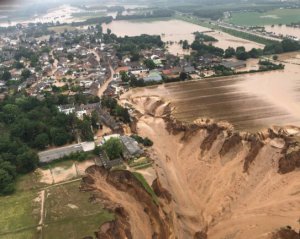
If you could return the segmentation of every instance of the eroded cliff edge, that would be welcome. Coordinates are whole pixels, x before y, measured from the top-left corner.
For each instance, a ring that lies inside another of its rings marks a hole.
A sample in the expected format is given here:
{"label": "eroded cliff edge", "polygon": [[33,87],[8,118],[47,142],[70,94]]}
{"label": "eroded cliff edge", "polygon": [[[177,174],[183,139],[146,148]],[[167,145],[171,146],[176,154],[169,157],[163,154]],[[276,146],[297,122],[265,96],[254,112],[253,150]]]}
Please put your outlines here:
{"label": "eroded cliff edge", "polygon": [[[122,189],[119,185],[120,180],[116,180],[114,195],[120,199],[116,203],[122,207],[114,207],[117,215],[125,221],[119,220],[120,226],[112,225],[108,228],[125,228],[121,238],[142,238],[136,236],[141,234],[145,238],[213,238],[217,239],[228,238],[273,238],[277,230],[287,225],[297,229],[299,225],[300,211],[300,150],[297,139],[285,128],[276,127],[254,134],[235,131],[233,127],[226,122],[215,122],[210,119],[200,119],[192,124],[186,124],[173,119],[171,106],[157,97],[130,97],[122,100],[136,108],[136,125],[132,128],[142,136],[152,138],[154,145],[150,153],[155,162],[154,167],[158,179],[153,183],[153,187],[159,198],[159,204],[154,207],[148,205],[131,195],[136,200],[128,199],[124,202],[124,198],[116,195],[123,194],[129,195],[130,191]],[[93,190],[100,193],[102,198],[109,192],[103,191],[103,183],[94,183],[102,177],[97,174],[89,172],[90,177],[94,179]],[[103,238],[115,238],[109,234],[98,234]],[[140,232],[132,227],[143,228]],[[109,196],[109,201],[117,201]],[[151,216],[146,208],[151,208]],[[153,227],[153,219],[156,225],[162,225]],[[139,218],[133,215],[145,216]]]}

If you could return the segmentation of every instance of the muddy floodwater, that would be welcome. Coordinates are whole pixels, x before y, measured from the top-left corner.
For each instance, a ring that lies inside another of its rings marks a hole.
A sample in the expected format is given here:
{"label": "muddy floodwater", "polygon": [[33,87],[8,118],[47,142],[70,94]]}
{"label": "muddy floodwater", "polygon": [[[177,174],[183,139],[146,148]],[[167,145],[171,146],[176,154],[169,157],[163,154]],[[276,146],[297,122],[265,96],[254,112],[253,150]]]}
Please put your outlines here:
{"label": "muddy floodwater", "polygon": [[284,37],[291,36],[295,37],[299,39],[300,39],[300,28],[285,26],[287,25],[278,26],[280,25],[268,26],[270,25],[264,27],[267,32],[272,32],[276,34],[277,35],[283,35]]}
{"label": "muddy floodwater", "polygon": [[147,88],[134,90],[133,94],[138,95],[161,96],[164,100],[169,101],[174,108],[173,116],[178,119],[187,122],[192,122],[197,119],[202,118],[211,118],[217,121],[227,121],[234,125],[235,129],[253,132],[272,126],[295,125],[300,127],[300,53],[280,55],[280,60],[284,61],[286,66],[284,70],[227,77],[213,78],[208,78],[200,80],[180,83],[174,83]]}
{"label": "muddy floodwater", "polygon": [[[186,22],[179,20],[169,20],[165,21],[154,21],[150,22],[134,21],[114,21],[109,24],[103,24],[104,32],[108,28],[112,30],[112,32],[118,36],[135,36],[143,34],[156,35],[161,35],[163,42],[173,42],[177,43],[181,40],[188,40],[189,44],[193,42],[194,38],[193,32],[199,31],[212,36],[219,40],[213,44],[218,47],[225,49],[230,46],[235,48],[239,46],[244,46],[248,50],[252,49],[253,47],[258,48],[263,48],[263,45],[253,42],[235,37],[225,33],[217,31],[213,31],[208,28],[202,27],[198,25]],[[188,54],[188,52],[183,51],[179,44],[174,44],[169,46],[169,52],[175,55],[178,54],[180,55],[184,54]]]}

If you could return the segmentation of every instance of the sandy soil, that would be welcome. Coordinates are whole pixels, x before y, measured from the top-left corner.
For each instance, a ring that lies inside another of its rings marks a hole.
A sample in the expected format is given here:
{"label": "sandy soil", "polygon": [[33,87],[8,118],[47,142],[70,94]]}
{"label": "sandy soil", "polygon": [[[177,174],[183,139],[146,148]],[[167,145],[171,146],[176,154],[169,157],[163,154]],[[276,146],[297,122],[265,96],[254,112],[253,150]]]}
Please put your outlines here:
{"label": "sandy soil", "polygon": [[52,169],[51,169],[54,181],[54,183],[57,183],[69,180],[74,178],[77,177],[77,171],[75,165],[74,163],[71,167],[56,167]]}
{"label": "sandy soil", "polygon": [[38,172],[42,175],[41,176],[40,182],[48,184],[52,184],[53,182],[53,177],[50,169],[45,170],[39,169],[38,168]]}
{"label": "sandy soil", "polygon": [[76,163],[77,173],[81,176],[85,175],[85,170],[90,166],[95,164],[95,161],[93,160],[87,160],[83,162]]}
{"label": "sandy soil", "polygon": [[62,167],[58,166],[53,168],[44,170],[40,169],[37,169],[38,171],[41,176],[40,182],[48,184],[53,184],[62,182],[66,181],[85,175],[85,170],[90,166],[95,164],[94,160],[90,159],[92,160],[86,160],[82,162],[74,162],[70,167],[66,167],[66,166]]}
{"label": "sandy soil", "polygon": [[157,176],[156,175],[156,171],[151,167],[147,167],[149,168],[135,170],[139,173],[142,174],[145,179],[149,185],[152,185],[153,181],[155,180]]}
{"label": "sandy soil", "polygon": [[117,205],[122,205],[126,210],[129,214],[129,218],[131,227],[131,231],[133,238],[141,238],[142,234],[144,239],[152,239],[152,234],[151,223],[141,204],[136,201],[130,194],[118,190],[107,182],[102,174],[96,173],[93,177],[95,181],[94,185],[99,192],[104,195],[110,203],[113,202]]}
{"label": "sandy soil", "polygon": [[200,146],[208,134],[207,130],[202,129],[185,141],[182,140],[183,132],[175,135],[169,133],[166,129],[166,123],[161,117],[163,111],[160,106],[156,107],[157,97],[140,97],[134,98],[133,94],[130,102],[145,114],[138,121],[137,128],[139,135],[150,138],[154,143],[151,157],[155,160],[154,169],[162,184],[172,195],[172,216],[175,234],[180,238],[192,238],[195,232],[207,229],[208,239],[218,239],[233,238],[237,239],[252,238],[270,238],[270,233],[286,225],[298,228],[300,201],[300,183],[299,179],[300,171],[296,171],[283,175],[278,174],[278,161],[281,156],[280,141],[273,141],[267,140],[251,165],[248,173],[243,172],[244,159],[249,151],[250,145],[246,142],[236,146],[227,154],[221,157],[219,153],[228,132],[223,131],[219,134],[209,150],[202,152]]}

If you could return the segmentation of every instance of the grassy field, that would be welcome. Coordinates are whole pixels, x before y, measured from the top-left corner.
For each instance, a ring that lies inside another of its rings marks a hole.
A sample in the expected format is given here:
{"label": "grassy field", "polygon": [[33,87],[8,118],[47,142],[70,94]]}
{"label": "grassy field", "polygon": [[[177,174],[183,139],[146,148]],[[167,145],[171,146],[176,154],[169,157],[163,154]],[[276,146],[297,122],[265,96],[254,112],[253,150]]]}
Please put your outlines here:
{"label": "grassy field", "polygon": [[18,193],[18,192],[12,195],[13,196],[0,197],[0,238],[10,238],[12,235],[5,235],[10,232],[17,232],[19,235],[23,233],[27,234],[32,232],[30,230],[25,232],[18,232],[23,230],[35,228],[38,225],[40,217],[40,211],[41,207],[40,203],[36,200],[38,197],[38,192],[28,191],[30,192]]}
{"label": "grassy field", "polygon": [[50,188],[46,190],[47,199],[45,205],[45,216],[44,220],[45,225],[43,229],[43,238],[59,238],[59,235],[64,235],[68,238],[81,238],[85,236],[93,236],[93,234],[102,223],[113,220],[114,218],[112,214],[103,210],[102,206],[98,203],[93,203],[89,201],[90,193],[79,192],[80,182],[75,182]]}
{"label": "grassy field", "polygon": [[289,24],[293,22],[299,22],[300,20],[300,9],[275,9],[277,10],[268,11],[260,13],[258,12],[247,12],[233,13],[231,19],[230,17],[229,22],[235,24],[235,25],[252,26],[260,25],[285,24]]}
{"label": "grassy field", "polygon": [[[38,182],[42,177],[37,173],[33,173],[22,176],[18,179],[16,192],[12,196],[0,197],[0,239],[20,239],[27,238],[31,239],[74,238],[82,238],[85,236],[93,236],[93,234],[99,227],[103,223],[114,219],[114,215],[103,209],[101,204],[89,201],[90,193],[79,191],[80,181],[63,182],[56,185],[50,185]],[[50,166],[52,169],[56,167],[61,168],[67,167],[72,162],[69,161],[65,162],[60,162]],[[44,200],[42,200],[42,192],[44,192]]]}
{"label": "grassy field", "polygon": [[190,17],[176,16],[177,19],[189,22],[195,24],[205,27],[215,30],[221,31],[233,36],[243,39],[259,43],[259,44],[263,44],[265,45],[273,43],[273,41],[265,38],[248,33],[232,29],[227,29],[229,28],[222,27],[215,25],[214,25],[207,21],[205,21],[196,17]]}
{"label": "grassy field", "polygon": [[75,18],[82,20],[86,20],[90,18],[99,17],[107,16],[106,12],[77,12],[79,13],[74,13],[71,15]]}

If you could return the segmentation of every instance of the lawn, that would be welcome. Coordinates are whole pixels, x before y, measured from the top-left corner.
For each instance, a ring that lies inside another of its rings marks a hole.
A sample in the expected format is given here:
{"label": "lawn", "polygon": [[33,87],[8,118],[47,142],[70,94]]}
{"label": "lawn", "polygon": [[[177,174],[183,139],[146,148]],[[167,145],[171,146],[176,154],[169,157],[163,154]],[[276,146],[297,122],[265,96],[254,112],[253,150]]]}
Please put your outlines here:
{"label": "lawn", "polygon": [[17,232],[11,233],[10,234],[0,235],[0,238],[3,239],[37,239],[39,238],[39,234],[37,232],[36,228],[33,229],[23,230]]}
{"label": "lawn", "polygon": [[[33,191],[30,191],[21,193],[18,192],[12,195],[13,196],[0,197],[0,237],[1,239],[3,234],[10,232],[15,232],[20,230],[29,229],[35,228],[38,224],[40,219],[40,203],[37,199],[38,197],[38,193]],[[26,234],[31,232],[23,232]],[[9,238],[8,234],[5,238]],[[22,233],[17,234],[22,235]]]}
{"label": "lawn", "polygon": [[264,25],[281,24],[289,24],[293,22],[299,22],[300,20],[300,9],[275,9],[277,10],[273,10],[260,13],[258,12],[244,12],[232,13],[232,17],[228,21],[236,25],[251,26],[261,25],[260,26]]}
{"label": "lawn", "polygon": [[79,192],[80,181],[66,184],[50,188],[46,190],[47,199],[45,205],[45,218],[44,220],[45,226],[43,230],[43,238],[58,238],[63,233],[68,233],[67,238],[81,238],[84,236],[92,236],[93,234],[102,223],[113,220],[113,214],[110,213],[102,208],[101,204],[89,201],[90,193],[83,192]]}
{"label": "lawn", "polygon": [[107,221],[111,221],[114,217],[110,214],[106,212],[104,213],[97,213],[93,215],[70,218],[66,220],[59,221],[55,223],[45,225],[43,229],[43,239],[62,238],[62,234],[64,238],[73,239],[83,238],[87,236],[93,236],[95,231],[96,232],[100,225]]}
{"label": "lawn", "polygon": [[[31,238],[29,239],[46,238],[82,238],[85,236],[93,236],[101,224],[114,219],[114,215],[103,208],[101,204],[90,201],[90,192],[79,192],[80,181],[72,182],[64,182],[58,185],[48,185],[39,182],[41,177],[38,173],[30,173],[19,177],[17,184],[16,191],[12,196],[0,197],[0,239],[16,239]],[[45,195],[43,219],[42,223],[43,225],[41,233],[37,229],[41,216],[41,204],[42,200],[38,197],[41,190],[45,190]],[[64,162],[57,162],[49,167],[58,169],[69,168],[73,161],[66,161]]]}

